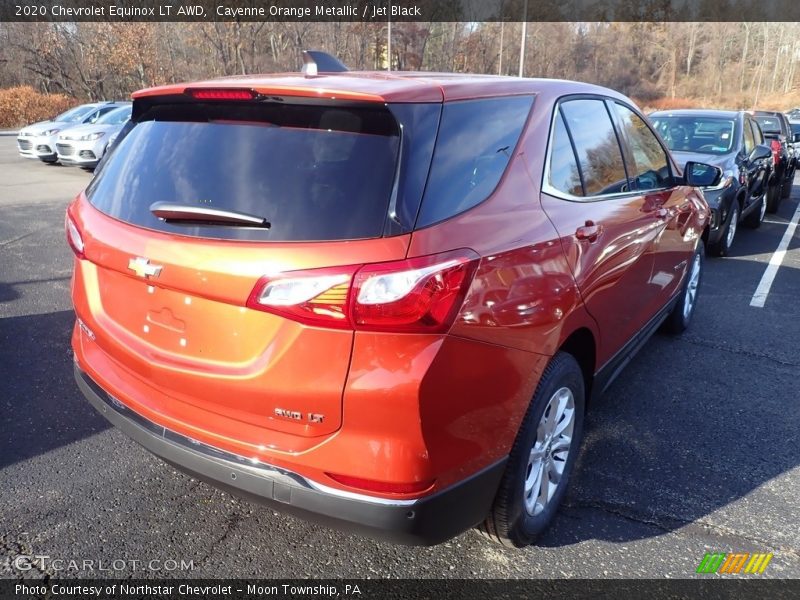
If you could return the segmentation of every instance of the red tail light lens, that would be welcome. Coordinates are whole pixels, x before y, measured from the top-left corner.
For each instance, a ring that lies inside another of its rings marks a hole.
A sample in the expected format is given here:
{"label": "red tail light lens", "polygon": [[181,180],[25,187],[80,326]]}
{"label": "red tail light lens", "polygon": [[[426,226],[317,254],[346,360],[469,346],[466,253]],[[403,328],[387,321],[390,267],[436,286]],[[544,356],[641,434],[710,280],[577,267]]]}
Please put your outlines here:
{"label": "red tail light lens", "polygon": [[75,254],[80,259],[85,259],[84,248],[84,244],[81,233],[76,224],[68,212],[67,211],[65,218],[65,230],[68,243]]}
{"label": "red tail light lens", "polygon": [[264,277],[256,285],[247,302],[248,307],[274,313],[306,324],[334,328],[392,332],[439,333],[448,330],[462,304],[479,262],[479,256],[470,250],[460,250],[446,253],[393,262],[288,272],[275,277]]}
{"label": "red tail light lens", "polygon": [[256,94],[253,90],[241,89],[226,89],[204,88],[189,88],[184,91],[192,97],[199,100],[251,100],[255,98]]}
{"label": "red tail light lens", "polygon": [[357,329],[385,331],[442,332],[449,328],[464,298],[478,263],[477,255],[463,251],[412,259],[390,263],[367,265],[357,272],[353,286],[353,320]]}
{"label": "red tail light lens", "polygon": [[344,485],[355,488],[372,492],[387,493],[396,493],[409,494],[422,492],[430,488],[433,484],[434,480],[415,482],[388,482],[365,479],[338,474],[326,473],[332,479]]}
{"label": "red tail light lens", "polygon": [[352,278],[358,266],[319,269],[289,272],[276,277],[265,277],[260,280],[249,297],[247,304],[249,307],[274,313],[310,325],[348,329],[352,327],[349,312],[349,301]]}
{"label": "red tail light lens", "polygon": [[770,145],[772,150],[773,156],[773,162],[776,167],[780,162],[780,155],[782,147],[781,142],[778,140],[772,139]]}

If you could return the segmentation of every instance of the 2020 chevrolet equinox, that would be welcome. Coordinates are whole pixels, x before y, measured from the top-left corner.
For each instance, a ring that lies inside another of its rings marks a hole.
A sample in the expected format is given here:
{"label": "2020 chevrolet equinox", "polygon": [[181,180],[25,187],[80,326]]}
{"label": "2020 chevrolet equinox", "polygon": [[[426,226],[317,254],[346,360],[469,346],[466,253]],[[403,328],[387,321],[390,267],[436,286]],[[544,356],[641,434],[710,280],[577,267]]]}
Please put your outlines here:
{"label": "2020 chevrolet equinox", "polygon": [[133,94],[133,114],[87,189],[68,207],[65,231],[75,255],[72,293],[77,319],[72,339],[77,383],[88,399],[107,419],[153,453],[188,473],[289,512],[403,543],[433,545],[476,525],[493,540],[518,547],[532,542],[552,521],[578,454],[587,402],[600,393],[659,325],[677,333],[687,327],[696,306],[709,212],[698,186],[715,185],[720,169],[697,163],[680,167],[631,100],[609,89],[576,82],[451,74],[348,72],[321,54],[319,71],[312,56],[304,73],[241,77],[145,89]]}

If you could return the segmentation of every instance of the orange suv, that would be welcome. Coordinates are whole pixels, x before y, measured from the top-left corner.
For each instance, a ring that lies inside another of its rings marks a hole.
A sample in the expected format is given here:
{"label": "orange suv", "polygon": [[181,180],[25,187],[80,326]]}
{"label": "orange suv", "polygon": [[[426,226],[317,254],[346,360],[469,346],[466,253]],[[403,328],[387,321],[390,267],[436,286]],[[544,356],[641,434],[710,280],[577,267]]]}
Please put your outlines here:
{"label": "orange suv", "polygon": [[651,333],[662,324],[677,333],[687,326],[695,309],[709,210],[696,186],[714,185],[722,174],[715,168],[693,162],[683,172],[631,100],[611,90],[575,82],[451,74],[346,72],[334,64],[315,73],[239,77],[146,89],[133,94],[133,115],[86,190],[67,208],[66,235],[75,255],[72,293],[77,319],[72,339],[77,383],[87,398],[106,418],[155,455],[198,478],[288,512],[403,543],[436,544],[476,525],[498,542],[517,546],[531,543],[553,518],[578,453],[586,403],[602,392]]}

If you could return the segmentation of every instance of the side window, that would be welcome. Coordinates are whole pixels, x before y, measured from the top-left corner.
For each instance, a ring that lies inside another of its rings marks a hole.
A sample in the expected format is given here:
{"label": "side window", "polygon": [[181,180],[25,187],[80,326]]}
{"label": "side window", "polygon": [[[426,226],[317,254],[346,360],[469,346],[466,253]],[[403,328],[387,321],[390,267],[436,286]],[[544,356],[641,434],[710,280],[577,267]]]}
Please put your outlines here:
{"label": "side window", "polygon": [[561,109],[567,127],[573,140],[580,170],[583,176],[584,190],[586,196],[590,196],[624,192],[628,190],[628,181],[620,148],[612,122],[603,101],[591,99],[579,99],[562,102]]}
{"label": "side window", "polygon": [[613,103],[622,134],[630,148],[633,164],[628,164],[630,176],[635,180],[637,190],[651,190],[670,186],[672,181],[668,158],[665,150],[645,121],[630,109],[618,103]]}
{"label": "side window", "polygon": [[549,185],[556,190],[575,196],[584,196],[580,173],[571,142],[560,111],[557,111],[553,139],[551,145],[549,172]]}
{"label": "side window", "polygon": [[753,150],[755,146],[755,139],[751,125],[750,121],[746,119],[745,121],[744,134],[744,146],[746,154],[749,156]]}
{"label": "side window", "polygon": [[511,158],[533,103],[533,96],[514,96],[444,103],[438,136],[431,165],[431,170],[416,227],[424,227],[456,215],[482,202],[494,191]]}

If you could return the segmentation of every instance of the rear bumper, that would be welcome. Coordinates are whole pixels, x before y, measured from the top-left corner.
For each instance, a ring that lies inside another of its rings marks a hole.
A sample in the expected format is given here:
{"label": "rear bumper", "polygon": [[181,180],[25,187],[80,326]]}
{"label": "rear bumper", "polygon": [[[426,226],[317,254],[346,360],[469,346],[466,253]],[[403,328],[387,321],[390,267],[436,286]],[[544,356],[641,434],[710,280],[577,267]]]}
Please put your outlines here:
{"label": "rear bumper", "polygon": [[503,473],[506,460],[502,460],[441,492],[415,500],[391,500],[331,489],[293,472],[229,453],[196,441],[158,425],[135,412],[106,392],[75,364],[75,376],[78,386],[89,401],[106,419],[150,452],[183,471],[233,493],[315,522],[393,542],[414,545],[430,545],[440,543],[480,523],[488,512]]}

